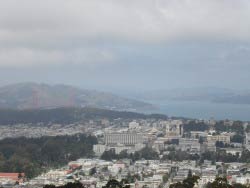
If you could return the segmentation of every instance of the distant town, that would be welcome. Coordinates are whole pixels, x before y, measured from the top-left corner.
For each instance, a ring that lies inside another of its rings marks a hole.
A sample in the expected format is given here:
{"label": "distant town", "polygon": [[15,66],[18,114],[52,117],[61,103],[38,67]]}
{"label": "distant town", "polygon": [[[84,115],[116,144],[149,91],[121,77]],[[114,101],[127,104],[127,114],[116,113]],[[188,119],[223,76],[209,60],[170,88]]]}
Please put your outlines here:
{"label": "distant town", "polygon": [[229,184],[242,184],[246,185],[250,183],[250,123],[246,122],[229,120],[223,120],[217,121],[213,119],[205,120],[199,120],[169,117],[164,119],[160,118],[96,118],[70,124],[42,123],[32,123],[8,125],[2,125],[0,131],[0,143],[10,138],[17,139],[24,137],[28,139],[37,139],[45,137],[58,137],[66,135],[76,137],[79,135],[90,135],[96,139],[96,143],[91,146],[93,152],[91,157],[80,157],[75,160],[68,160],[66,164],[56,167],[48,167],[35,176],[27,177],[25,171],[7,172],[0,172],[0,182],[3,187],[9,187],[13,186],[38,188],[53,184],[56,186],[64,185],[70,182],[80,181],[85,187],[104,187],[111,178],[119,181],[126,179],[129,186],[134,188],[157,187],[167,188],[174,183],[181,182],[189,176],[198,176],[199,180],[195,186],[199,188],[206,187],[209,182],[215,181],[216,177],[226,177]]}

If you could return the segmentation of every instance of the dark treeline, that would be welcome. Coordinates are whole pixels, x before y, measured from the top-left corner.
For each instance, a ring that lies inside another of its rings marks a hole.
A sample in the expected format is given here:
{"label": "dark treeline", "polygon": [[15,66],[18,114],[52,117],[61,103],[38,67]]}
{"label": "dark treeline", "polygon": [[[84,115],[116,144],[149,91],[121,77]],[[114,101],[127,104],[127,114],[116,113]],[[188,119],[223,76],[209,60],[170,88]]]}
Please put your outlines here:
{"label": "dark treeline", "polygon": [[225,163],[236,162],[249,163],[250,161],[250,151],[246,150],[243,151],[241,156],[239,155],[233,155],[229,153],[227,153],[222,149],[223,150],[219,150],[216,152],[209,152],[209,151],[202,154],[201,156],[197,154],[190,154],[184,151],[176,150],[178,151],[170,151],[169,154],[163,156],[162,159],[165,160],[173,160],[178,161],[189,160],[193,160],[200,161],[201,163],[205,160],[209,160],[215,163],[215,161],[223,162]]}
{"label": "dark treeline", "polygon": [[128,154],[126,150],[124,150],[118,154],[117,155],[113,149],[106,151],[102,154],[101,159],[105,160],[109,160],[110,161],[114,159],[123,159],[128,158],[132,160],[133,161],[144,159],[149,160],[155,160],[159,159],[159,157],[158,153],[153,150],[153,149],[149,147],[146,147],[140,150],[141,151],[137,151],[134,153]]}
{"label": "dark treeline", "polygon": [[153,114],[149,115],[138,113],[131,112],[117,111],[103,109],[91,108],[87,107],[85,108],[66,108],[44,109],[35,109],[25,110],[3,109],[0,110],[0,125],[8,125],[22,123],[57,123],[64,124],[77,122],[90,119],[96,119],[100,118],[115,119],[119,118],[128,119],[137,119],[141,118],[146,119],[146,118],[165,119],[168,117],[160,114]]}
{"label": "dark treeline", "polygon": [[[127,179],[123,179],[120,181],[118,181],[114,179],[110,179],[105,186],[101,187],[104,188],[130,188],[130,184],[129,186],[128,181]],[[66,185],[60,186],[50,185],[46,185],[42,188],[86,188],[89,186],[85,186],[79,182],[74,182],[76,183],[67,183]]]}
{"label": "dark treeline", "polygon": [[243,151],[241,157],[239,154],[234,155],[226,152],[222,147],[221,149],[217,149],[219,150],[215,152],[210,152],[208,151],[201,154],[202,155],[196,154],[189,154],[189,153],[185,151],[175,150],[169,151],[169,153],[165,155],[160,159],[165,160],[171,160],[175,161],[192,160],[200,161],[202,164],[204,160],[209,160],[213,162],[214,164],[216,161],[221,162],[228,163],[232,162],[236,162],[249,163],[250,161],[250,152],[249,150],[245,150]]}
{"label": "dark treeline", "polygon": [[243,135],[244,133],[244,131],[243,122],[239,121],[234,121],[232,125],[225,125],[223,121],[220,121],[216,122],[215,126],[215,130],[218,132],[236,132],[238,134]]}
{"label": "dark treeline", "polygon": [[[214,127],[217,133],[224,132],[234,132],[238,135],[243,135],[245,132],[244,128],[243,123],[242,121],[234,121],[232,125],[228,125],[223,122],[225,121],[217,121]],[[204,131],[209,130],[210,126],[207,124],[203,122],[201,122],[189,121],[189,122],[184,124],[183,127],[185,132],[196,131]],[[245,130],[248,132],[250,132],[250,126]]]}
{"label": "dark treeline", "polygon": [[169,151],[169,152],[167,155],[163,155],[162,160],[169,160],[176,161],[191,160],[198,160],[200,159],[200,155],[196,154],[189,154],[188,152],[179,150],[175,150],[173,151]]}
{"label": "dark treeline", "polygon": [[80,135],[67,136],[63,136],[34,138],[11,138],[5,139],[0,141],[0,171],[5,172],[24,172],[27,178],[30,178],[39,174],[45,169],[56,167],[63,165],[72,160],[75,160],[81,157],[89,157],[93,155],[92,146],[97,143],[97,139],[95,137],[87,135],[79,134]]}
{"label": "dark treeline", "polygon": [[[250,151],[246,150],[243,151],[241,157],[238,153],[238,155],[233,155],[229,153],[225,153],[227,152],[222,148],[215,152],[210,152],[208,151],[200,155],[198,154],[191,154],[185,151],[178,150],[172,149],[174,150],[169,151],[169,153],[162,156],[161,160],[183,161],[184,160],[195,160],[199,162],[203,163],[204,160],[209,160],[215,163],[215,161],[224,162],[224,163],[235,162],[249,163],[250,161]],[[155,160],[159,159],[159,157],[158,153],[153,150],[153,149],[149,147],[146,147],[141,150],[134,153],[128,154],[126,150],[123,151],[118,154],[116,154],[114,150],[108,150],[104,152],[101,156],[101,159],[110,161],[114,159],[124,159],[128,158],[132,160],[132,161],[136,161],[141,159],[150,160]]]}
{"label": "dark treeline", "polygon": [[209,125],[205,124],[206,123],[200,122],[191,121],[183,125],[183,128],[185,132],[196,131],[205,131],[209,129]]}
{"label": "dark treeline", "polygon": [[250,161],[250,151],[248,150],[244,150],[241,155],[241,157],[238,153],[238,155],[233,155],[229,153],[227,153],[223,150],[221,150],[217,152],[206,152],[202,154],[201,158],[202,160],[206,160],[217,161],[226,163],[235,162],[249,163]]}

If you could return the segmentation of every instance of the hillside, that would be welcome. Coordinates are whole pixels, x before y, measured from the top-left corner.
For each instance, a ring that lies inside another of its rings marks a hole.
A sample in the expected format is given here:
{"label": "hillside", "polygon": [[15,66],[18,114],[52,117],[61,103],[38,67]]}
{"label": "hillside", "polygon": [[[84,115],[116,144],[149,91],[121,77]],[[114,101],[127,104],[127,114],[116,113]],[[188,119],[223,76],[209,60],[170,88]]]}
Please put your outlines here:
{"label": "hillside", "polygon": [[44,124],[53,123],[65,124],[83,121],[85,120],[106,118],[112,120],[120,118],[125,119],[135,119],[140,118],[147,119],[145,118],[166,119],[167,116],[159,114],[152,114],[148,115],[139,113],[132,112],[118,111],[103,109],[84,107],[86,108],[64,108],[42,109],[19,110],[13,109],[0,109],[0,125],[9,125],[27,123],[46,123]]}
{"label": "hillside", "polygon": [[88,106],[108,109],[119,110],[140,111],[153,109],[153,105],[135,100],[121,97],[108,93],[89,90],[85,90],[77,88],[72,86],[64,85],[53,85],[30,83],[23,83],[19,84],[8,85],[0,88],[0,108],[23,109],[42,109],[62,107],[84,107]]}

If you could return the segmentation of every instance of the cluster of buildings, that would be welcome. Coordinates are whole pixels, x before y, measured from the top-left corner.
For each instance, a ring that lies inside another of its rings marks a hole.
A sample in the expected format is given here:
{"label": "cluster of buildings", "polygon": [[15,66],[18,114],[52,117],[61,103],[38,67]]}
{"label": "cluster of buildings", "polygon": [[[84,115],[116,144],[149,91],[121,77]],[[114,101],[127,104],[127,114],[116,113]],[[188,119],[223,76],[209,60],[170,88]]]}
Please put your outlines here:
{"label": "cluster of buildings", "polygon": [[45,136],[53,136],[68,135],[72,135],[86,132],[86,127],[85,125],[77,124],[73,124],[65,125],[55,124],[48,126],[29,124],[19,124],[15,125],[11,125],[13,126],[7,125],[1,125],[0,134],[0,140],[11,137],[11,138],[24,137],[35,138]]}
{"label": "cluster of buildings", "polygon": [[[80,124],[39,126],[27,125],[16,125],[8,131],[4,128],[0,130],[0,138],[9,137],[22,136],[39,137],[44,135],[51,136],[81,133],[90,133],[98,138],[98,144],[92,146],[96,156],[96,159],[80,159],[76,161],[72,161],[67,165],[59,169],[51,169],[37,177],[31,180],[23,182],[21,180],[19,186],[36,188],[39,188],[46,184],[63,185],[69,182],[79,181],[88,187],[101,187],[106,184],[109,179],[113,178],[118,180],[129,179],[131,188],[154,187],[161,187],[168,188],[170,184],[184,180],[190,174],[201,176],[196,188],[203,188],[207,183],[215,180],[216,176],[221,175],[225,175],[230,183],[235,183],[250,184],[250,165],[243,163],[224,163],[217,161],[210,161],[206,160],[201,163],[193,160],[184,160],[178,161],[174,159],[168,159],[163,157],[173,151],[180,151],[199,156],[206,151],[213,152],[222,150],[233,155],[241,156],[243,150],[246,149],[250,150],[250,133],[244,134],[244,142],[240,143],[236,143],[232,142],[232,137],[238,133],[232,132],[217,132],[214,128],[215,120],[202,121],[203,124],[209,125],[209,129],[204,131],[185,131],[184,126],[189,120],[177,119],[160,120],[152,119],[144,119],[128,120],[118,119],[111,121],[106,119],[102,119],[97,121],[93,120]],[[104,152],[112,150],[115,154],[119,154],[124,151],[129,154],[134,153],[141,150],[146,147],[151,147],[158,155],[160,160],[147,160],[142,158],[136,161],[128,159],[106,161],[100,159]],[[218,143],[228,146],[222,148],[218,147]],[[0,174],[0,183],[7,179],[2,180]],[[224,122],[228,124],[232,124],[232,122]]]}
{"label": "cluster of buildings", "polygon": [[107,161],[96,158],[94,159],[77,159],[79,160],[69,162],[68,165],[58,169],[52,169],[45,173],[44,173],[37,177],[23,183],[22,182],[16,187],[33,188],[41,188],[45,185],[53,184],[57,186],[64,185],[70,182],[78,181],[89,188],[100,188],[106,184],[111,179],[115,179],[119,181],[123,179],[129,180],[128,184],[129,184],[131,188],[141,188],[145,187],[154,188],[163,187],[168,188],[173,183],[180,182],[187,178],[189,174],[196,175],[200,177],[196,188],[203,188],[209,182],[213,182],[218,175],[224,173],[230,183],[250,184],[250,165],[241,163],[225,163],[216,162],[216,164],[212,164],[212,161],[204,161],[204,163],[200,165],[195,161],[189,160],[180,161],[158,160],[139,160],[133,163],[130,159]]}
{"label": "cluster of buildings", "polygon": [[177,150],[185,151],[191,154],[200,154],[206,151],[216,152],[217,148],[216,145],[218,142],[224,144],[232,146],[224,149],[228,152],[234,153],[242,151],[244,145],[246,148],[250,147],[250,135],[246,134],[246,140],[245,144],[241,143],[235,143],[231,142],[231,137],[235,135],[235,133],[222,132],[218,134],[213,129],[205,131],[191,131],[187,134],[186,132],[184,135],[183,124],[183,120],[166,120],[162,121],[159,121],[147,123],[143,122],[143,124],[139,122],[133,121],[127,124],[127,126],[116,126],[104,127],[93,133],[98,137],[99,143],[96,145],[94,145],[94,151],[97,156],[101,156],[105,151],[113,149],[117,155],[122,151],[126,150],[128,153],[132,153],[141,149],[146,146],[150,146],[151,147],[160,154],[167,150],[168,147],[173,147]]}
{"label": "cluster of buildings", "polygon": [[[162,120],[148,123],[137,121],[133,121],[127,124],[127,126],[117,127],[109,127],[99,130],[98,138],[99,144],[95,145],[93,149],[97,156],[101,156],[105,151],[113,149],[117,155],[118,154],[123,151],[127,151],[127,153],[133,153],[141,149],[146,146],[152,147],[159,155],[160,160],[158,162],[160,166],[168,164],[171,168],[164,172],[171,176],[171,180],[166,186],[171,183],[181,181],[187,177],[189,170],[191,170],[193,174],[199,175],[201,178],[197,186],[202,187],[209,182],[214,181],[216,176],[221,175],[226,175],[230,183],[236,183],[249,184],[249,177],[248,170],[242,171],[242,166],[249,168],[246,164],[240,162],[238,166],[234,163],[222,164],[221,162],[207,161],[205,160],[203,164],[197,164],[197,161],[188,161],[178,162],[173,160],[170,162],[162,162],[161,157],[170,152],[169,148],[172,148],[176,151],[184,151],[190,154],[196,154],[200,157],[203,152],[214,152],[224,150],[227,154],[236,155],[240,157],[244,149],[250,149],[250,133],[245,134],[244,142],[240,143],[236,143],[232,142],[232,137],[238,133],[232,132],[216,132],[214,128],[214,121],[204,122],[210,125],[210,129],[205,131],[194,131],[184,132],[183,126],[184,124],[184,120]],[[227,147],[220,148],[216,145],[220,142]],[[164,183],[159,178],[158,185]],[[233,169],[239,173],[232,174],[232,169]],[[227,168],[225,173],[221,168],[225,169],[225,164]],[[155,160],[153,164],[157,163]],[[175,173],[172,172],[174,168]]]}

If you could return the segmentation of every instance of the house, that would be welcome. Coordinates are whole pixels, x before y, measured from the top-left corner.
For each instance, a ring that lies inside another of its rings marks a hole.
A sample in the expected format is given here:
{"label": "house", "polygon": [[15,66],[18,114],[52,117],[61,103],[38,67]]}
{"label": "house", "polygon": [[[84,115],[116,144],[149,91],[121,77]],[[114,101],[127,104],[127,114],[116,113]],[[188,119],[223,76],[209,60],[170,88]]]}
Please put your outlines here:
{"label": "house", "polygon": [[9,181],[17,182],[22,183],[24,181],[25,175],[24,173],[0,173],[0,182]]}

